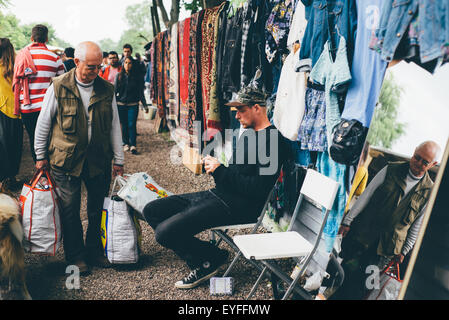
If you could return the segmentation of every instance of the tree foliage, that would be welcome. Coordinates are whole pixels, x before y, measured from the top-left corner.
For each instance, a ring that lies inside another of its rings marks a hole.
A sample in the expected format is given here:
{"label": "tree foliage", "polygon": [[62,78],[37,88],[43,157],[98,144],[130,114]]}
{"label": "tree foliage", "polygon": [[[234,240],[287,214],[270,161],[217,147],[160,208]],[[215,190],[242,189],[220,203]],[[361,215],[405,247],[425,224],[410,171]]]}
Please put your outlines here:
{"label": "tree foliage", "polygon": [[[10,39],[11,42],[16,50],[20,50],[31,42],[31,31],[34,25],[38,24],[38,22],[24,25],[21,25],[19,19],[15,15],[11,14],[4,15],[1,11],[0,14],[0,37],[4,37]],[[53,26],[47,23],[40,23],[47,26],[49,30],[49,37],[48,45],[64,48],[71,46],[69,43],[57,37]]]}
{"label": "tree foliage", "polygon": [[367,140],[371,145],[378,146],[390,149],[395,141],[401,137],[405,132],[406,124],[397,121],[398,109],[400,105],[401,97],[403,90],[400,86],[395,83],[393,75],[391,74],[385,78],[379,99],[379,103],[375,110],[367,138]]}

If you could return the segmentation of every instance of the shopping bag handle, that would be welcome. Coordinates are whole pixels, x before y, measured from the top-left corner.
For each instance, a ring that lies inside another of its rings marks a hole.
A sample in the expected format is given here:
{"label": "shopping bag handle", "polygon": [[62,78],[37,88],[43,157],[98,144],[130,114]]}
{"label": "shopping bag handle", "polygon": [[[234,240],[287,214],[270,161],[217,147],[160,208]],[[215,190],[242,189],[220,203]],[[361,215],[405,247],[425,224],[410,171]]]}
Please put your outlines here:
{"label": "shopping bag handle", "polygon": [[399,263],[397,261],[393,260],[392,260],[383,271],[382,274],[386,274],[389,269],[395,264],[395,271],[396,271],[394,275],[398,281],[402,282],[401,277],[400,279],[400,274]]}
{"label": "shopping bag handle", "polygon": [[127,183],[125,179],[122,177],[118,175],[115,178],[111,191],[109,195],[110,198],[114,193],[115,188],[117,184],[121,187],[120,188],[124,186]]}
{"label": "shopping bag handle", "polygon": [[34,189],[39,181],[44,174],[48,181],[50,186],[54,189],[56,186],[56,184],[53,178],[50,174],[48,170],[48,169],[43,168],[36,171],[30,183],[32,189]]}

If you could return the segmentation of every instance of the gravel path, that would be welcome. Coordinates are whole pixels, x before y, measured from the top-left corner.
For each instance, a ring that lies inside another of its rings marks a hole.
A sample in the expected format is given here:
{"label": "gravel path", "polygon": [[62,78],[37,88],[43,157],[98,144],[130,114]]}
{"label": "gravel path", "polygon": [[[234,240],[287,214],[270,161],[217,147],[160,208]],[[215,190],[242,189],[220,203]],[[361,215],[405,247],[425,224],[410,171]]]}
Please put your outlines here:
{"label": "gravel path", "polygon": [[[172,252],[156,243],[152,229],[145,222],[141,221],[142,233],[142,253],[139,263],[131,267],[119,266],[109,269],[94,268],[89,276],[82,277],[80,281],[80,289],[70,290],[66,288],[66,279],[64,257],[62,247],[55,257],[48,257],[26,254],[27,278],[27,283],[32,299],[47,300],[113,300],[124,299],[155,300],[166,299],[170,300],[239,299],[244,299],[258,275],[257,270],[241,258],[231,274],[234,278],[235,292],[233,296],[227,297],[216,297],[210,295],[208,282],[193,290],[179,290],[174,287],[174,282],[184,277],[189,271],[185,263]],[[168,133],[154,134],[152,128],[152,121],[139,118],[138,123],[138,155],[126,154],[125,173],[132,173],[145,171],[149,174],[163,187],[176,194],[206,190],[214,185],[212,177],[206,175],[196,176],[183,166],[172,164],[169,157],[170,151],[175,143],[169,140]],[[25,132],[23,159],[19,178],[29,180],[33,173],[33,165]],[[264,281],[257,291],[255,298],[260,299],[272,299],[271,290],[268,282]],[[81,217],[85,229],[87,225],[86,204],[85,192],[83,189]],[[198,235],[201,239],[208,239],[210,232],[204,232]],[[220,247],[230,250],[223,242]],[[223,273],[226,267],[222,267]]]}

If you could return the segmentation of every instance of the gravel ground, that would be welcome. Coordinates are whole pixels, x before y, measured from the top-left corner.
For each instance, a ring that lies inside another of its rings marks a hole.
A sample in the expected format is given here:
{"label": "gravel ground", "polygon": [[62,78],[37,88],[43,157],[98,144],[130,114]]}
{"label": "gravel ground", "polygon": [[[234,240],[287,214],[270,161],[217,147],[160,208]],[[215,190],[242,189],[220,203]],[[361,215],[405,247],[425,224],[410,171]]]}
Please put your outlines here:
{"label": "gravel ground", "polygon": [[[233,296],[218,297],[210,295],[208,282],[194,289],[188,290],[179,290],[174,287],[174,282],[184,277],[189,271],[185,263],[170,250],[164,248],[155,241],[153,231],[145,222],[141,221],[142,233],[142,253],[138,264],[131,266],[118,266],[108,269],[94,268],[89,276],[80,278],[80,289],[70,290],[66,288],[66,280],[64,256],[62,247],[54,258],[36,255],[26,254],[27,285],[33,299],[46,300],[176,300],[233,299],[244,299],[249,292],[258,275],[257,270],[241,258],[230,275],[234,277],[235,292]],[[169,139],[168,133],[154,134],[152,128],[152,121],[139,118],[137,125],[139,134],[137,142],[139,154],[134,155],[126,153],[125,173],[147,172],[163,187],[176,194],[206,190],[214,186],[213,179],[206,175],[196,176],[182,165],[171,164],[169,154],[175,143]],[[24,134],[24,149],[21,170],[18,178],[26,180],[31,179],[33,172],[33,166],[26,134]],[[258,299],[272,299],[270,284],[265,280],[259,288],[254,297]],[[86,195],[83,189],[81,217],[85,229],[87,226],[86,203]],[[202,239],[209,239],[209,232],[204,232],[198,235]],[[230,250],[223,242],[220,247]],[[219,270],[224,272],[226,265]],[[234,256],[230,254],[229,263]]]}

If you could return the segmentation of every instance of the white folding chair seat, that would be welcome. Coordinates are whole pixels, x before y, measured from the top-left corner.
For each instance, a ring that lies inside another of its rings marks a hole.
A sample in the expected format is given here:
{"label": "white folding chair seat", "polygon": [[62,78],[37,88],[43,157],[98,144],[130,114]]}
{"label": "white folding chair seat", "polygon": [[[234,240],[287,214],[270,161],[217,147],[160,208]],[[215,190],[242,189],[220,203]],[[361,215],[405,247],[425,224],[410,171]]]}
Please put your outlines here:
{"label": "white folding chair seat", "polygon": [[[289,287],[283,299],[287,298],[294,289],[298,293],[298,290],[295,286],[300,277],[298,276],[293,280],[274,265],[266,260],[288,258],[305,257],[301,261],[299,274],[303,275],[307,268],[315,253],[320,246],[322,235],[329,213],[332,208],[339,186],[337,182],[323,175],[312,169],[308,169],[295,209],[288,228],[287,232],[243,235],[238,235],[233,238],[235,244],[242,253],[249,261],[258,260],[262,262],[265,266],[248,297],[251,297],[257,287],[269,268],[284,281],[289,283]],[[307,212],[304,208],[308,206],[300,206],[305,199],[325,209],[324,215],[318,208],[318,217]],[[298,231],[292,231],[296,221],[301,225]]]}
{"label": "white folding chair seat", "polygon": [[313,245],[298,233],[296,232],[278,232],[276,233],[257,234],[245,235],[238,235],[233,238],[235,243],[245,257],[245,258],[255,260],[278,259],[293,257],[301,257],[306,255],[312,251]]}

